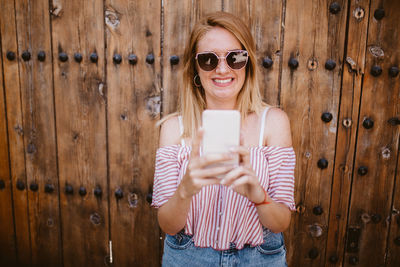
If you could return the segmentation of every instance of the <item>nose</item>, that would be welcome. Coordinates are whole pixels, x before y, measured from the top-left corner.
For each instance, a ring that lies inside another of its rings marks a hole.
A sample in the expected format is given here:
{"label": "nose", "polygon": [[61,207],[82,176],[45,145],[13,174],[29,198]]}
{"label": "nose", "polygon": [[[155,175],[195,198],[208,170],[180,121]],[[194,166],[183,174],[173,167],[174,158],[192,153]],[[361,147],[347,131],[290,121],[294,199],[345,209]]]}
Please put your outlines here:
{"label": "nose", "polygon": [[220,73],[218,74],[229,72],[229,68],[226,61],[226,58],[222,57],[220,57],[219,60],[218,64],[216,68],[216,73]]}

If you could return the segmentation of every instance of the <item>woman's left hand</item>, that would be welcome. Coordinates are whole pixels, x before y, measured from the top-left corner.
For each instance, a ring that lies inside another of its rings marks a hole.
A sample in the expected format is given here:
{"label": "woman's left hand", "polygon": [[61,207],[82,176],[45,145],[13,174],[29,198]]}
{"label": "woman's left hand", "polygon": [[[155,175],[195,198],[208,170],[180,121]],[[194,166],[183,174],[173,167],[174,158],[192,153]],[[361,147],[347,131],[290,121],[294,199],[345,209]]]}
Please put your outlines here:
{"label": "woman's left hand", "polygon": [[239,167],[235,168],[226,174],[224,178],[221,180],[221,184],[225,185],[229,187],[236,192],[246,197],[254,203],[259,203],[263,202],[265,198],[265,194],[264,190],[260,184],[257,176],[250,163],[249,152],[247,147],[240,146],[232,150],[233,153],[239,154]]}

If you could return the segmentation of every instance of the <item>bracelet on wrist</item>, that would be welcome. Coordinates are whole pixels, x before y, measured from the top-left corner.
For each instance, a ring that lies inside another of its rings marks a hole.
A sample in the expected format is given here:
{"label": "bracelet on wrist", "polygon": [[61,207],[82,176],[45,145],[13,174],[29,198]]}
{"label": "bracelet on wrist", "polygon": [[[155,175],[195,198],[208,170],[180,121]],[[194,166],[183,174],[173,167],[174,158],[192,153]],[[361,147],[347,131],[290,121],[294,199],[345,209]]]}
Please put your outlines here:
{"label": "bracelet on wrist", "polygon": [[257,206],[269,204],[272,202],[268,201],[267,202],[268,196],[268,195],[266,191],[264,191],[265,195],[264,200],[262,202],[258,203],[254,203],[255,206]]}

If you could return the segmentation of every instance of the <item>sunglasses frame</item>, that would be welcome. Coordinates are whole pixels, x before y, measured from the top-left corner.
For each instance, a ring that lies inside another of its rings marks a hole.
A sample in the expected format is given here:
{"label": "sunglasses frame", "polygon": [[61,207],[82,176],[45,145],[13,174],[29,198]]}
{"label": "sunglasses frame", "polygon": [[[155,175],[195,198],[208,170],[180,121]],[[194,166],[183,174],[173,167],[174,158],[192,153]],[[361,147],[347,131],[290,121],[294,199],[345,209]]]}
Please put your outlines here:
{"label": "sunglasses frame", "polygon": [[[198,53],[196,53],[195,59],[200,69],[201,69],[206,72],[210,72],[216,69],[220,63],[220,59],[224,59],[227,66],[232,70],[239,70],[243,69],[247,65],[249,57],[248,52],[247,50],[239,49],[236,50],[231,50],[226,53],[225,56],[218,56],[215,52],[211,51],[207,51]],[[232,53],[233,52],[246,52],[247,54],[246,61],[243,67],[239,68],[240,69],[235,69],[230,66],[226,60],[230,53]],[[204,70],[200,65],[198,61],[198,55],[205,54],[210,54],[210,53],[215,55],[217,57],[218,61],[217,65],[211,70]]]}

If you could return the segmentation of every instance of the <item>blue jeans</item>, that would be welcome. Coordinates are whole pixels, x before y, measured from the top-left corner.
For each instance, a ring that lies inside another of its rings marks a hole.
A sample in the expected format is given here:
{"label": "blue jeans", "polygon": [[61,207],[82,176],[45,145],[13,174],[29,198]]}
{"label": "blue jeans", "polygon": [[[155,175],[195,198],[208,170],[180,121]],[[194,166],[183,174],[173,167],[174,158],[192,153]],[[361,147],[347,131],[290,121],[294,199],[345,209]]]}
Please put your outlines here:
{"label": "blue jeans", "polygon": [[286,260],[286,251],[282,233],[275,234],[264,228],[264,243],[258,246],[254,247],[247,245],[239,250],[232,243],[230,249],[222,251],[215,250],[211,248],[194,247],[193,237],[185,234],[181,232],[173,236],[166,235],[164,246],[164,252],[162,262],[162,267],[176,267],[180,266],[185,267],[193,267],[197,266],[202,267],[214,267],[218,266],[225,267],[238,267],[242,266],[251,267],[262,266],[283,267],[287,267]]}

